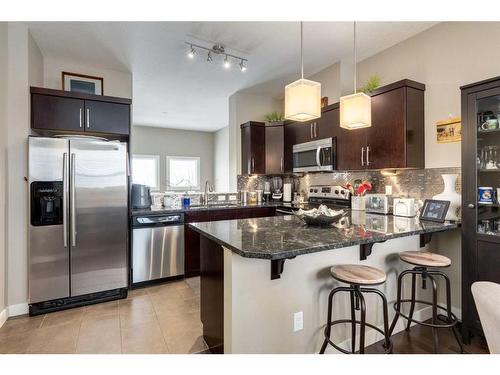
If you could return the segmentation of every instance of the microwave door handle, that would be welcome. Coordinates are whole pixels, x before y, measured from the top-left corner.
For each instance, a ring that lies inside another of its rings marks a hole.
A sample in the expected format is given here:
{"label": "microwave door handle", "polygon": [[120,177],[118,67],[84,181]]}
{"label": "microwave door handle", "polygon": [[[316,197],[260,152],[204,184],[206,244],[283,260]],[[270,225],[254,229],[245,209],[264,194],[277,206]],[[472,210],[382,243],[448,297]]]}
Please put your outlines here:
{"label": "microwave door handle", "polygon": [[321,151],[321,146],[318,146],[316,152],[316,162],[318,167],[321,167],[320,155]]}

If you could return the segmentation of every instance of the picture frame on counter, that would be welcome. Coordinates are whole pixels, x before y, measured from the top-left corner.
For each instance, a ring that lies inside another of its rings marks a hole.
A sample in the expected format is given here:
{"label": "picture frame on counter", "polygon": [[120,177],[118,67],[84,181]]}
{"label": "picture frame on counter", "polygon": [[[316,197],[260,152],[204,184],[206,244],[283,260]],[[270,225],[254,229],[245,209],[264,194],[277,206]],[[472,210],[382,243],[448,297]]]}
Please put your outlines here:
{"label": "picture frame on counter", "polygon": [[420,212],[420,220],[425,221],[429,221],[441,223],[444,223],[450,204],[450,201],[440,200],[426,199]]}
{"label": "picture frame on counter", "polygon": [[75,92],[87,94],[99,95],[103,95],[103,77],[92,76],[78,73],[67,72],[63,71],[62,74],[62,89],[65,91]]}

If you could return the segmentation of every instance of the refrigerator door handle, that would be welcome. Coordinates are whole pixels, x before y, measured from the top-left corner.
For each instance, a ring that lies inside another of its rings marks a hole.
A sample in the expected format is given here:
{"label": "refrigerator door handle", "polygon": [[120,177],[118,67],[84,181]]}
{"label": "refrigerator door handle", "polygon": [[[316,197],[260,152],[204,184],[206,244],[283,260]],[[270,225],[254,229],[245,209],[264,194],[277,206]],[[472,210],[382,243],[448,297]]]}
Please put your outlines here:
{"label": "refrigerator door handle", "polygon": [[63,243],[64,247],[68,247],[68,237],[67,218],[68,204],[67,200],[68,184],[67,178],[68,168],[68,163],[67,159],[68,155],[67,153],[63,153],[63,171],[62,175],[63,181]]}
{"label": "refrigerator door handle", "polygon": [[75,197],[75,174],[76,156],[73,152],[71,155],[71,179],[70,184],[71,188],[70,193],[71,217],[71,244],[73,247],[76,246],[76,220]]}

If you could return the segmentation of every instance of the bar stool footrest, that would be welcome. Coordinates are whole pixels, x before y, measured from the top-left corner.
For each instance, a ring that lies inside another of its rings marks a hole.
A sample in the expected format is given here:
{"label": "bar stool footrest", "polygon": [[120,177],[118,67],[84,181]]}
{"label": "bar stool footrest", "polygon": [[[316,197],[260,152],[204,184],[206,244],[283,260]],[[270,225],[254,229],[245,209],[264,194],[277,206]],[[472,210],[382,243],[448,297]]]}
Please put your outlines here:
{"label": "bar stool footrest", "polygon": [[[447,323],[439,324],[428,323],[420,321],[415,319],[411,319],[406,315],[404,315],[400,310],[402,309],[397,307],[398,303],[396,301],[394,304],[394,310],[403,318],[407,320],[423,326],[438,328],[451,328],[455,326],[458,322],[457,317],[451,312],[451,322]],[[437,319],[443,322],[450,321],[449,318],[439,313]],[[415,300],[415,303],[424,304],[429,306],[433,306],[432,302],[419,300]],[[401,299],[400,304],[406,303],[410,303],[413,301],[410,299]],[[446,311],[445,307],[438,305],[436,307],[441,310]]]}
{"label": "bar stool footrest", "polygon": [[[350,351],[340,348],[337,344],[333,343],[327,333],[328,325],[324,329],[324,336],[328,343],[336,349],[341,352],[345,354],[357,354],[354,352]],[[347,323],[351,324],[354,322],[350,319],[342,319],[338,320],[330,322],[330,327],[341,324],[345,324]],[[380,333],[384,336],[384,342],[385,340],[385,334],[383,330],[377,327],[372,324],[365,322],[365,326],[373,329]],[[387,348],[385,341],[383,345],[385,350],[384,354],[392,353],[393,347],[392,341],[388,339],[389,345]],[[354,321],[358,326],[362,323],[358,320]]]}

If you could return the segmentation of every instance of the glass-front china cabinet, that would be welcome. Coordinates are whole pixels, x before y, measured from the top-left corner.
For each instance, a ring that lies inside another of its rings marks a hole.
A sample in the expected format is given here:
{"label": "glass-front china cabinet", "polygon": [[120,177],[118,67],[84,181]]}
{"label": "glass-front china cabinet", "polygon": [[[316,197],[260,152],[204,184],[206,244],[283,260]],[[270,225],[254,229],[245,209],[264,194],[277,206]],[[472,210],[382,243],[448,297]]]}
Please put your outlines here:
{"label": "glass-front china cabinet", "polygon": [[463,335],[465,343],[469,341],[471,334],[481,334],[481,327],[470,289],[473,282],[478,281],[490,281],[500,283],[500,77],[468,85],[462,87],[462,222],[462,309]]}

